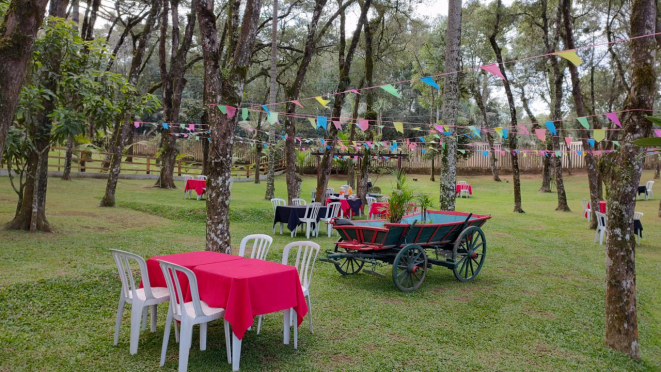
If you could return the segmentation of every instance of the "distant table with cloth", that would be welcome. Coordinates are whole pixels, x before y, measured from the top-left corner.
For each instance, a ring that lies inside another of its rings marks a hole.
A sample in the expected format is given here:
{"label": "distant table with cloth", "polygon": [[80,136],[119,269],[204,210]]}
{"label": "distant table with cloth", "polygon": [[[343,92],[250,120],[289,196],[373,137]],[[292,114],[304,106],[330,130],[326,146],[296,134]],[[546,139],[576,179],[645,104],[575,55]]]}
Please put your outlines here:
{"label": "distant table with cloth", "polygon": [[[599,212],[605,214],[606,212],[606,201],[599,201]],[[585,218],[587,218],[587,210],[584,214]],[[588,204],[588,208],[591,208],[590,205],[589,201]]]}
{"label": "distant table with cloth", "polygon": [[197,194],[197,199],[200,200],[201,196],[205,193],[206,189],[206,180],[196,179],[187,179],[186,182],[184,192],[185,193],[190,190],[194,190]]}
{"label": "distant table with cloth", "polygon": [[239,369],[239,365],[242,340],[246,332],[253,324],[253,320],[256,316],[279,311],[284,311],[284,343],[289,344],[290,316],[290,310],[294,310],[296,314],[295,333],[308,311],[298,273],[295,267],[257,259],[241,258],[240,260],[220,262],[197,266],[193,270],[197,278],[200,299],[212,307],[221,307],[225,309],[224,319],[231,325],[232,333],[232,364],[234,372]]}
{"label": "distant table with cloth", "polygon": [[647,198],[647,189],[646,185],[639,185],[637,189],[637,194],[639,195],[644,193]]}
{"label": "distant table with cloth", "polygon": [[472,186],[469,184],[457,184],[455,188],[455,194],[459,194],[460,193],[462,189],[467,189],[469,193],[469,195],[472,195]]}
{"label": "distant table with cloth", "polygon": [[371,204],[369,212],[369,216],[370,218],[374,215],[378,215],[380,217],[388,213],[389,206],[389,202],[375,202]]}
{"label": "distant table with cloth", "polygon": [[635,234],[642,238],[642,234],[643,228],[641,221],[638,219],[634,219],[633,224],[634,230],[634,234]]}
{"label": "distant table with cloth", "polygon": [[[291,232],[295,231],[300,224],[301,224],[300,219],[305,217],[305,214],[307,206],[303,205],[304,206],[278,206],[276,207],[273,225],[274,226],[278,223],[287,223],[287,227]],[[318,214],[317,219],[317,223],[319,223],[319,219],[325,216],[327,208],[325,207],[321,207]]]}
{"label": "distant table with cloth", "polygon": [[[359,215],[363,207],[361,199],[358,198],[354,199],[330,198],[326,200],[326,205],[332,202],[340,202],[341,204],[340,210],[343,216]],[[320,215],[322,214],[320,211]]]}

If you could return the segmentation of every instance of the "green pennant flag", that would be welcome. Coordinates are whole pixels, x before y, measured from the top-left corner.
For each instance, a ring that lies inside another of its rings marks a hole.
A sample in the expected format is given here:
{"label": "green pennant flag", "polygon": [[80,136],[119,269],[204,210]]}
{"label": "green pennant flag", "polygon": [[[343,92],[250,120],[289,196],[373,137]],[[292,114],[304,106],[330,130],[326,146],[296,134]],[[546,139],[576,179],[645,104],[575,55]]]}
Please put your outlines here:
{"label": "green pennant flag", "polygon": [[586,117],[579,117],[577,119],[582,126],[586,129],[589,129],[589,125],[588,121]]}
{"label": "green pennant flag", "polygon": [[314,118],[308,118],[308,119],[310,123],[314,130],[315,129],[316,131],[317,127],[316,122]]}
{"label": "green pennant flag", "polygon": [[612,142],[615,146],[620,147],[620,145],[619,141],[612,141]]}
{"label": "green pennant flag", "polygon": [[555,153],[556,157],[560,157],[561,155],[561,151],[557,150],[556,151]]}
{"label": "green pennant flag", "polygon": [[268,114],[268,119],[267,119],[269,123],[273,125],[274,124],[278,121],[278,113],[276,112],[270,112],[269,116]]}
{"label": "green pennant flag", "polygon": [[185,124],[180,124],[180,128],[183,129],[185,129]]}
{"label": "green pennant flag", "polygon": [[248,114],[248,109],[246,108],[242,108],[242,118],[243,120],[247,120],[249,113]]}
{"label": "green pennant flag", "polygon": [[218,107],[221,112],[221,113],[226,114],[227,114],[226,107],[227,106],[222,105],[218,105]]}
{"label": "green pennant flag", "polygon": [[386,84],[388,85],[381,86],[380,88],[394,96],[398,98],[402,98],[400,94],[395,87],[390,84]]}
{"label": "green pennant flag", "polygon": [[465,154],[465,150],[459,149],[458,148],[458,152],[462,153],[460,154]]}

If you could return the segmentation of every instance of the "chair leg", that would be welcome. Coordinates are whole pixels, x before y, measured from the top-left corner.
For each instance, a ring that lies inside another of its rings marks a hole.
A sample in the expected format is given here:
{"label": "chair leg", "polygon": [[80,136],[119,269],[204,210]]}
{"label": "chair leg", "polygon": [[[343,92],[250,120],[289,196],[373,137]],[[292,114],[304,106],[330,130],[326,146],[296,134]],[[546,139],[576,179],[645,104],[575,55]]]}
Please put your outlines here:
{"label": "chair leg", "polygon": [[598,229],[595,233],[595,238],[594,242],[596,243],[598,239],[599,233]]}
{"label": "chair leg", "polygon": [[294,349],[297,349],[298,333],[298,326],[297,315],[295,309],[292,308],[291,314],[292,312],[294,320],[293,326],[294,332]]}
{"label": "chair leg", "polygon": [[142,312],[143,312],[142,317],[142,330],[144,331],[146,330],[148,311],[148,307],[143,307]]}
{"label": "chair leg", "polygon": [[186,372],[192,339],[192,325],[184,324],[182,321],[181,326],[181,332],[179,348],[179,372]]}
{"label": "chair leg", "polygon": [[118,340],[121,324],[122,317],[125,303],[124,297],[120,295],[120,297],[116,318],[116,324],[114,338],[114,343],[115,347],[118,343]]}
{"label": "chair leg", "polygon": [[231,364],[231,335],[229,323],[225,320],[224,319],[224,324],[225,338],[226,348],[227,358],[228,364]]}
{"label": "chair leg", "polygon": [[263,316],[264,315],[259,315],[258,317],[258,321],[257,334],[259,335],[261,331],[261,327]]}
{"label": "chair leg", "polygon": [[175,320],[174,325],[175,335],[175,339],[176,343],[179,343],[180,340],[179,331],[178,323]]}
{"label": "chair leg", "polygon": [[141,321],[143,317],[143,313],[141,303],[136,301],[132,304],[131,313],[130,350],[130,354],[135,355],[138,349],[138,344],[140,332]]}
{"label": "chair leg", "polygon": [[310,231],[311,225],[308,221],[306,224],[306,238],[309,239],[310,237]]}
{"label": "chair leg", "polygon": [[200,348],[201,352],[206,350],[207,330],[207,324],[209,323],[201,323],[200,326]]}
{"label": "chair leg", "polygon": [[[311,302],[309,294],[306,297],[307,307],[308,305],[308,314],[310,331],[312,334],[313,332],[312,317],[311,312],[312,314],[311,307]],[[295,320],[296,322],[296,319]]]}
{"label": "chair leg", "polygon": [[168,343],[169,341],[170,329],[172,325],[173,317],[171,309],[169,308],[166,321],[164,332],[161,355],[160,366],[164,366],[167,349]]}
{"label": "chair leg", "polygon": [[152,305],[151,308],[151,318],[150,331],[153,332],[151,333],[156,332],[157,324],[157,305]]}
{"label": "chair leg", "polygon": [[331,237],[332,230],[331,225],[332,224],[327,224],[327,229],[328,237]]}
{"label": "chair leg", "polygon": [[283,223],[280,223],[280,233],[282,236],[283,232]]}

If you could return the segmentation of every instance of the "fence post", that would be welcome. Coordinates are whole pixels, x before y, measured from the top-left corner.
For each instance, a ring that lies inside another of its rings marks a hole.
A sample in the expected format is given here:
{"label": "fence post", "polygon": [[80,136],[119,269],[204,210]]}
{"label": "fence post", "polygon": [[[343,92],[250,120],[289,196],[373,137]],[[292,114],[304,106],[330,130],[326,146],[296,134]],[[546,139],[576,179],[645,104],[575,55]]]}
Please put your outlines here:
{"label": "fence post", "polygon": [[79,166],[79,170],[81,173],[86,171],[85,170],[86,157],[86,153],[85,151],[81,151],[80,155]]}
{"label": "fence post", "polygon": [[151,159],[148,155],[146,165],[146,174],[150,175],[150,159]]}
{"label": "fence post", "polygon": [[178,160],[178,176],[181,177],[181,160],[182,159]]}

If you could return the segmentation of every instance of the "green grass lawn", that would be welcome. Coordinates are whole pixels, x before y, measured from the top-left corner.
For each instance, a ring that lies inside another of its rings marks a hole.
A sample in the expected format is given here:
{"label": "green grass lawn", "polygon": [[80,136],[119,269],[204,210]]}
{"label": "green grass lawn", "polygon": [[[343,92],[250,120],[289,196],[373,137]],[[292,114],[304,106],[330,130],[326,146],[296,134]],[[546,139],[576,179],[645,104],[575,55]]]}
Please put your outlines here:
{"label": "green grass lawn", "polygon": [[[241,370],[332,370],[565,371],[624,371],[661,370],[661,218],[656,217],[660,200],[639,201],[635,210],[645,212],[643,245],[637,248],[637,287],[640,340],[642,361],[636,362],[604,345],[605,247],[594,243],[594,234],[582,217],[580,199],[587,196],[587,180],[583,174],[565,178],[571,213],[556,212],[557,195],[537,193],[540,176],[524,176],[522,186],[524,214],[513,214],[512,183],[494,183],[486,176],[460,177],[473,185],[474,198],[458,200],[458,210],[494,216],[484,227],[489,246],[485,265],[476,281],[465,283],[456,281],[451,271],[438,266],[429,271],[422,287],[414,293],[400,293],[391,282],[389,265],[378,269],[386,278],[364,274],[342,277],[331,264],[317,261],[311,289],[314,335],[303,325],[299,332],[299,350],[283,344],[281,314],[266,315],[262,334],[249,333],[243,341]],[[154,181],[120,180],[117,193],[118,208],[97,208],[106,181],[80,178],[70,182],[50,178],[47,216],[57,232],[52,234],[0,231],[0,371],[47,370],[70,371],[74,370],[117,371],[158,370],[166,306],[160,306],[157,333],[142,332],[137,356],[129,355],[129,313],[125,312],[119,346],[113,347],[114,319],[121,285],[108,249],[117,248],[149,256],[204,249],[205,227],[204,202],[182,198],[182,190],[152,189]],[[232,190],[231,231],[236,248],[242,237],[251,233],[271,233],[272,207],[263,197],[265,184],[235,183]],[[201,352],[194,340],[188,370],[231,370],[226,361],[222,322],[210,325],[207,351]],[[11,220],[17,200],[6,177],[0,178],[0,226]],[[410,176],[410,185],[437,198],[439,184],[428,181],[429,176]],[[279,262],[284,245],[292,240],[288,234],[276,236],[268,259]],[[164,371],[177,369],[178,345],[171,341]],[[316,178],[305,177],[302,196],[308,199]],[[284,177],[277,177],[277,198],[286,196]],[[332,249],[335,238],[314,238],[324,249]],[[391,178],[381,176],[376,183],[387,192],[391,187]],[[330,184],[336,188],[346,182],[336,177]],[[651,172],[645,172],[641,182],[651,179]]]}

